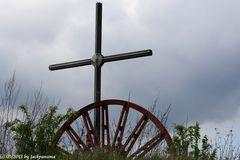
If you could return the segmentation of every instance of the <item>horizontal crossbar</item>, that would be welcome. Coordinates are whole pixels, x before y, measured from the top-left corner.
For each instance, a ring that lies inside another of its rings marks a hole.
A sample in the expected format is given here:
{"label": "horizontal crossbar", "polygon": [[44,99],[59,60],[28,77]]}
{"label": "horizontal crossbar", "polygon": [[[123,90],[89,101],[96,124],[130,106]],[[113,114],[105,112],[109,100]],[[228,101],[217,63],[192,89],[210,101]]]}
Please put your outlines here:
{"label": "horizontal crossbar", "polygon": [[141,50],[143,51],[139,51],[124,53],[115,55],[105,56],[103,59],[104,64],[106,62],[110,62],[129,59],[136,58],[138,58],[146,56],[151,56],[152,54],[152,50]]}
{"label": "horizontal crossbar", "polygon": [[[102,63],[117,61],[122,60],[130,59],[134,58],[138,58],[146,56],[151,56],[152,54],[152,50],[143,50],[141,51],[137,51],[133,52],[123,53],[115,55],[105,56],[102,57]],[[70,68],[83,66],[87,65],[96,64],[95,62],[94,64],[94,59],[84,59],[86,60],[81,60],[77,61],[67,62],[63,63],[55,64],[49,66],[49,70],[54,71],[52,70],[57,70]]]}
{"label": "horizontal crossbar", "polygon": [[58,64],[54,64],[49,66],[49,70],[54,71],[52,70],[57,70],[69,68],[77,67],[81,66],[90,65],[92,61],[91,59],[84,59],[86,60],[81,60],[77,61],[67,62]]}

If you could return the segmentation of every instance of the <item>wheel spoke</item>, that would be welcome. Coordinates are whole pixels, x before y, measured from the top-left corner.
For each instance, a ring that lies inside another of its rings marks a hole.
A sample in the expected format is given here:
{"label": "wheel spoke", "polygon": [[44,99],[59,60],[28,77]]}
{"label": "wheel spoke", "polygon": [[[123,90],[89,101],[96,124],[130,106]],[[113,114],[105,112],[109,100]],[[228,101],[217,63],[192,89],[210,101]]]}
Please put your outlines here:
{"label": "wheel spoke", "polygon": [[127,155],[129,153],[136,141],[139,136],[147,123],[148,119],[146,115],[143,115],[140,120],[139,120],[137,124],[130,135],[121,149],[121,153],[124,155]]}
{"label": "wheel spoke", "polygon": [[[109,122],[108,109],[107,105],[103,105],[102,108],[102,148],[103,148],[107,147],[109,150],[110,144],[110,139],[109,126]],[[105,140],[105,135],[107,139],[107,141],[105,141]],[[108,144],[105,144],[106,143]]]}
{"label": "wheel spoke", "polygon": [[[127,103],[126,102],[122,109],[118,124],[116,130],[116,134],[115,132],[114,138],[112,144],[112,146],[113,148],[122,146],[122,140],[125,127],[129,111],[129,104]],[[115,144],[116,142],[117,140],[117,145]]]}
{"label": "wheel spoke", "polygon": [[66,131],[77,147],[79,149],[82,151],[85,150],[87,150],[87,147],[82,140],[74,130],[71,126],[68,126],[67,130]]}
{"label": "wheel spoke", "polygon": [[159,134],[158,134],[150,140],[136,151],[129,157],[131,158],[136,157],[137,159],[143,156],[148,152],[151,150],[157,145],[164,139],[164,137],[162,133],[161,133]]}
{"label": "wheel spoke", "polygon": [[93,125],[92,123],[89,115],[88,112],[84,112],[82,116],[83,118],[84,124],[86,128],[87,132],[87,138],[86,136],[87,141],[86,139],[87,146],[93,146],[95,142],[96,146],[98,143],[98,142],[95,130],[94,131]]}

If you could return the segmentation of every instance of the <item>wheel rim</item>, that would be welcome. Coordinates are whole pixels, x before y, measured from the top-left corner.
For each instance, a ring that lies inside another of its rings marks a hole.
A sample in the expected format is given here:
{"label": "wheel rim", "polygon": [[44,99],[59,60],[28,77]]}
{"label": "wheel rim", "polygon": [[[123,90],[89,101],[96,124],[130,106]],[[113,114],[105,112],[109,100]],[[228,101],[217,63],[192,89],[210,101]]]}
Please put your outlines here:
{"label": "wheel rim", "polygon": [[[95,147],[110,151],[114,151],[127,157],[134,158],[138,158],[143,156],[152,150],[156,147],[161,143],[164,142],[168,145],[172,144],[172,140],[166,129],[158,119],[151,113],[142,107],[138,105],[131,102],[120,100],[114,100],[104,100],[97,103],[93,103],[86,106],[82,108],[67,120],[57,132],[53,142],[54,147],[61,148],[62,151],[67,154],[71,154],[76,150],[81,152],[90,151]],[[99,107],[100,107],[101,111],[101,120],[102,118],[101,131],[100,142],[99,142],[94,130],[93,123],[93,119],[90,112]],[[137,145],[137,143],[146,131],[143,130],[147,128],[147,125],[151,125],[154,129],[154,135],[150,135],[142,140],[140,145],[139,141]],[[118,117],[117,114],[119,115],[119,118],[116,118],[115,125],[112,125],[112,131],[110,125],[111,117]],[[132,122],[133,116],[130,116],[130,111],[136,115],[138,115],[138,118],[136,118],[136,122]],[[66,139],[67,136],[70,145],[71,143],[71,147],[65,144],[59,144]],[[129,133],[127,133],[127,122],[133,125],[132,129],[129,129]],[[118,109],[118,114],[116,111],[109,116],[109,110],[112,109]]]}

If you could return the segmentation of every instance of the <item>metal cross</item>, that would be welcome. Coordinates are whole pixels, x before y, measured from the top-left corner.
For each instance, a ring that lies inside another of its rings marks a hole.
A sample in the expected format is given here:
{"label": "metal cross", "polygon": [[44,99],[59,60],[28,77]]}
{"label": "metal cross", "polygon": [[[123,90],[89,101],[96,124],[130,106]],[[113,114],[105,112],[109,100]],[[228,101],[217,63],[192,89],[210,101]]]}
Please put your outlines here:
{"label": "metal cross", "polygon": [[[95,53],[91,59],[87,59],[69,62],[57,64],[50,65],[49,68],[51,71],[82,66],[89,65],[93,65],[94,67],[94,102],[99,102],[101,99],[101,67],[102,67],[104,63],[134,58],[142,57],[147,56],[151,56],[153,51],[149,50],[145,50],[133,52],[124,53],[115,55],[108,56],[104,56],[101,54],[102,28],[102,4],[98,2],[97,4],[96,2],[96,17],[95,38]],[[98,108],[94,110],[94,127],[99,141],[100,139],[100,108]]]}

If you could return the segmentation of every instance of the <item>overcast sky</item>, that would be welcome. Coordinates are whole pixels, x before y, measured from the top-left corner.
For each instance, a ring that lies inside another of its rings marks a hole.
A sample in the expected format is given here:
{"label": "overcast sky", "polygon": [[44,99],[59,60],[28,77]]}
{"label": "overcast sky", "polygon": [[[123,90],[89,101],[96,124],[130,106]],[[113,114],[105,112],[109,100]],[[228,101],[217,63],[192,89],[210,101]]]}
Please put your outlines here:
{"label": "overcast sky", "polygon": [[[205,131],[214,130],[215,127],[225,130],[233,129],[237,135],[240,131],[237,127],[240,121],[240,13],[240,0],[187,0],[183,1],[177,0],[168,1],[164,0],[150,0],[146,1],[140,0],[123,0],[119,1],[103,0],[103,43],[102,47],[103,55],[107,55],[152,48],[154,56],[105,64],[102,70],[102,99],[114,98],[127,100],[131,92],[131,101],[142,106],[150,106],[157,97],[159,97],[159,109],[163,109],[172,104],[172,110],[170,115],[169,124],[185,122],[187,118],[190,123],[200,121]],[[66,111],[67,107],[73,107],[79,109],[93,101],[93,67],[89,66],[52,72],[48,71],[48,65],[63,62],[91,58],[94,52],[95,12],[95,1],[71,0],[0,0],[0,83],[2,88],[5,81],[9,79],[13,72],[16,71],[17,82],[21,87],[21,101],[42,85],[45,94],[51,99],[61,99],[61,110]]]}

